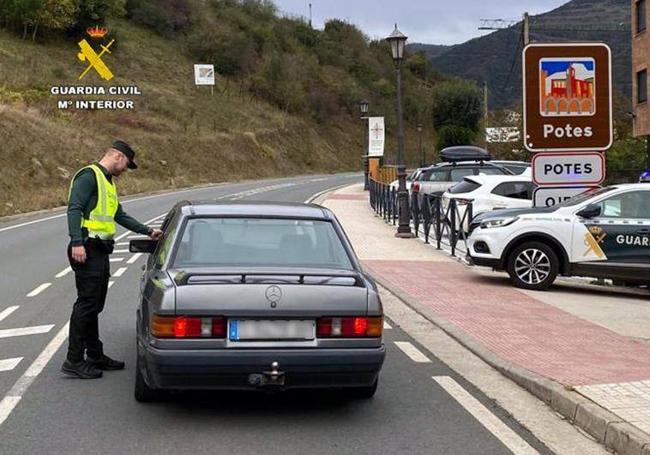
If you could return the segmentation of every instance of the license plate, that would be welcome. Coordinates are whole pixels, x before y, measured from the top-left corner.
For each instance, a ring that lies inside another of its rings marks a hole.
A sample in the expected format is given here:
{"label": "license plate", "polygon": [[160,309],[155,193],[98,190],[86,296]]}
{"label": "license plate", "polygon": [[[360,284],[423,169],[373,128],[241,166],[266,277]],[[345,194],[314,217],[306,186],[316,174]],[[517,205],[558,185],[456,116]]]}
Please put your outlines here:
{"label": "license plate", "polygon": [[315,320],[229,320],[229,340],[233,341],[256,340],[254,341],[266,340],[270,341],[275,340],[311,340],[315,339]]}

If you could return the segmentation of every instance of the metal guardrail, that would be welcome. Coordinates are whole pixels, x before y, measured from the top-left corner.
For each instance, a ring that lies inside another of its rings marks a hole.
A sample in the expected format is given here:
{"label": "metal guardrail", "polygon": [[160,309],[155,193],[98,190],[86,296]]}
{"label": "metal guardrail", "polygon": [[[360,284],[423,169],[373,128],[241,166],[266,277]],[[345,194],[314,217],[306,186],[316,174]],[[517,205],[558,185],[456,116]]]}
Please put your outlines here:
{"label": "metal guardrail", "polygon": [[[469,227],[473,218],[473,209],[471,201],[460,201],[456,199],[450,199],[448,207],[444,207],[442,195],[432,195],[413,193],[410,196],[410,221],[415,232],[424,236],[425,243],[430,243],[430,239],[434,239],[437,249],[442,249],[443,244],[450,247],[452,256],[456,255],[461,240],[466,252],[469,233]],[[387,184],[375,181],[371,179],[369,183],[370,203],[373,210],[387,222],[395,225],[398,218],[397,189]]]}

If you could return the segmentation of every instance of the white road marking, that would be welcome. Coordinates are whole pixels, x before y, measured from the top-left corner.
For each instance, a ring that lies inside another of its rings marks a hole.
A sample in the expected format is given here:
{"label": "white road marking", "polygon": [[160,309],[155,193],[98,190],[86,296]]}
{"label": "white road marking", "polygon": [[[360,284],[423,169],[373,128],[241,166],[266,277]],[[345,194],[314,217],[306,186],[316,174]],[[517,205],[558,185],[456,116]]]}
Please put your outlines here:
{"label": "white road marking", "polygon": [[0,338],[8,338],[12,337],[32,335],[46,333],[50,331],[55,325],[42,325],[40,326],[36,326],[20,328],[10,329],[6,329],[0,330]]}
{"label": "white road marking", "polygon": [[110,258],[109,261],[112,262],[121,262],[125,259],[123,258]]}
{"label": "white road marking", "polygon": [[10,371],[14,369],[20,362],[23,358],[24,357],[19,357],[17,358],[13,358],[0,360],[0,372],[5,371]]}
{"label": "white road marking", "polygon": [[127,253],[131,252],[127,249],[118,249],[113,251],[114,254],[119,254]]}
{"label": "white road marking", "polygon": [[0,229],[0,232],[8,231],[11,230],[30,225],[50,220],[66,216],[68,214],[64,213],[62,214],[61,214],[32,221],[23,223],[16,225],[10,226],[3,228]]}
{"label": "white road marking", "polygon": [[127,236],[128,239],[141,239],[143,240],[149,238],[145,236],[140,234],[135,234]]}
{"label": "white road marking", "polygon": [[128,246],[129,244],[129,242],[120,242],[115,244],[117,245],[115,246]]}
{"label": "white road marking", "polygon": [[144,253],[135,253],[127,262],[127,264],[132,264],[136,262],[143,254]]}
{"label": "white road marking", "polygon": [[24,394],[36,378],[68,337],[69,323],[66,323],[20,378],[15,383],[0,403],[0,427],[18,404]]}
{"label": "white road marking", "polygon": [[20,307],[17,305],[14,306],[11,306],[0,312],[0,322],[7,318],[10,315]]}
{"label": "white road marking", "polygon": [[391,329],[392,329],[392,327],[388,322],[384,321],[383,324],[383,328],[388,330]]}
{"label": "white road marking", "polygon": [[71,272],[72,270],[71,266],[67,267],[56,275],[55,277],[57,278],[61,278],[65,276]]}
{"label": "white road marking", "polygon": [[46,289],[51,286],[52,283],[44,283],[39,286],[29,293],[28,292],[27,297],[35,297]]}
{"label": "white road marking", "polygon": [[419,350],[415,346],[409,342],[402,342],[396,341],[395,344],[408,356],[415,362],[420,363],[429,363],[430,359]]}
{"label": "white road marking", "polygon": [[109,289],[112,287],[115,282],[113,281],[109,281],[108,286]]}
{"label": "white road marking", "polygon": [[537,454],[539,453],[515,432],[492,413],[481,403],[474,397],[460,386],[456,381],[447,376],[434,376],[433,379],[480,423],[497,438],[512,452],[516,455],[525,454]]}
{"label": "white road marking", "polygon": [[127,271],[127,267],[122,267],[120,268],[111,275],[114,277],[120,277]]}

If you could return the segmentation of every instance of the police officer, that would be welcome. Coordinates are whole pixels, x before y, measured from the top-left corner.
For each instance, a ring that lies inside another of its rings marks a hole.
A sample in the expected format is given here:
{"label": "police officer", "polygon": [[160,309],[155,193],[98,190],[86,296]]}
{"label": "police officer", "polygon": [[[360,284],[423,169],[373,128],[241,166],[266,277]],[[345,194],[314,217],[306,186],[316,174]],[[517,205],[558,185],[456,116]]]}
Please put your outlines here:
{"label": "police officer", "polygon": [[67,215],[70,243],[68,247],[68,258],[75,275],[77,299],[74,304],[69,327],[69,344],[67,358],[62,367],[63,373],[84,379],[100,378],[103,370],[117,370],[125,368],[124,362],[112,359],[104,354],[102,343],[99,338],[98,315],[102,312],[107,294],[109,277],[109,256],[113,251],[116,223],[130,230],[157,240],[162,236],[162,231],[145,226],[125,213],[119,203],[114,180],[128,169],[137,169],[134,159],[135,152],[125,141],[116,140],[99,161],[89,165],[78,171],[73,178],[70,186]]}

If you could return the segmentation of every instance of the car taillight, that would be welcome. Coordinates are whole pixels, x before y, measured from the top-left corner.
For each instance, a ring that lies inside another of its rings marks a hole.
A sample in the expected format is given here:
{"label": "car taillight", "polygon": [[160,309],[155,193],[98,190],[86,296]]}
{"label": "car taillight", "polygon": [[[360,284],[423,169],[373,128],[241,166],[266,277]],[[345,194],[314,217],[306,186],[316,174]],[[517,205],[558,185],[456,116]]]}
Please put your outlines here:
{"label": "car taillight", "polygon": [[420,190],[420,184],[416,182],[412,184],[412,192],[414,193],[418,193]]}
{"label": "car taillight", "polygon": [[185,316],[171,317],[154,315],[152,319],[151,332],[154,337],[161,338],[225,338],[226,330],[226,318],[222,317],[191,317]]}
{"label": "car taillight", "polygon": [[333,317],[319,318],[317,324],[317,338],[329,338],[338,337],[347,338],[370,337],[381,337],[383,330],[383,317],[345,317],[339,318]]}

